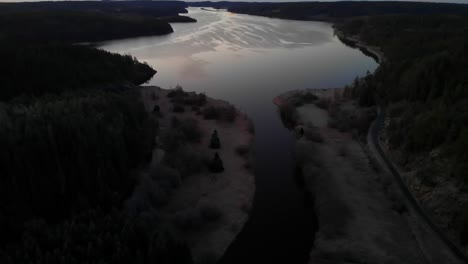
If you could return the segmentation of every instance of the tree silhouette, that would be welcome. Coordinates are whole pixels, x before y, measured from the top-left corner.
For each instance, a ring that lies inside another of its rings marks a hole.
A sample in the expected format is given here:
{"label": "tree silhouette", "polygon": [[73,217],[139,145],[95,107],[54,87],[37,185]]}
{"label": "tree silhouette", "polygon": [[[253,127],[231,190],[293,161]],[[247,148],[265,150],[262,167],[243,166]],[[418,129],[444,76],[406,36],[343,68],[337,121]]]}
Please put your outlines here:
{"label": "tree silhouette", "polygon": [[218,173],[223,172],[224,170],[223,162],[222,161],[218,153],[219,152],[216,152],[210,165],[210,168],[211,172]]}
{"label": "tree silhouette", "polygon": [[217,131],[218,130],[214,130],[212,134],[210,142],[210,146],[209,147],[213,149],[219,149],[221,146]]}

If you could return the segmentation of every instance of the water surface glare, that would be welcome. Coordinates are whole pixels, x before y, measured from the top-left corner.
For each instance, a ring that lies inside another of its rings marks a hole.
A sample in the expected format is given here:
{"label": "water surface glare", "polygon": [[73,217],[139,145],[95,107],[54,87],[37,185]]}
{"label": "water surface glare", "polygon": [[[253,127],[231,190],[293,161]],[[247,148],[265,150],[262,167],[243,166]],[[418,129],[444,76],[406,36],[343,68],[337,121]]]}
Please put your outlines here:
{"label": "water surface glare", "polygon": [[166,36],[148,37],[105,42],[100,47],[109,51],[132,55],[152,65],[158,72],[149,84],[167,88],[174,87],[178,84],[188,91],[204,92],[210,97],[227,100],[249,115],[255,126],[255,155],[256,191],[254,205],[248,222],[222,259],[221,263],[306,263],[313,241],[314,218],[311,207],[306,204],[304,195],[294,181],[292,156],[293,136],[282,124],[272,100],[276,96],[289,90],[309,88],[326,88],[341,87],[349,83],[357,76],[376,69],[377,63],[357,50],[345,46],[334,35],[330,24],[319,22],[292,21],[220,12],[205,11],[197,8],[189,8],[189,16],[197,19],[198,23],[186,24],[173,24],[174,33]]}

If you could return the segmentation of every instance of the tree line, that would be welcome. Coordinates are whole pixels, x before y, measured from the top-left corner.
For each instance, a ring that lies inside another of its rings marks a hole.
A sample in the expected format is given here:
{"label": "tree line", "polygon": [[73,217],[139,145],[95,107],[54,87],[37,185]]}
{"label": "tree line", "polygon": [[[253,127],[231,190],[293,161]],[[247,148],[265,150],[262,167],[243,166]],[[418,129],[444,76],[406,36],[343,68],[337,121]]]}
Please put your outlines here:
{"label": "tree line", "polygon": [[137,173],[151,157],[158,130],[158,120],[146,112],[137,86],[151,79],[157,71],[132,57],[114,54],[88,46],[73,43],[98,41],[107,39],[173,32],[169,25],[157,17],[178,15],[184,4],[123,3],[107,4],[100,2],[46,2],[39,3],[0,4],[0,73],[0,263],[192,263],[190,251],[171,221],[161,216],[158,198],[168,191],[164,179],[178,175],[169,168],[161,168],[154,172],[151,190]]}

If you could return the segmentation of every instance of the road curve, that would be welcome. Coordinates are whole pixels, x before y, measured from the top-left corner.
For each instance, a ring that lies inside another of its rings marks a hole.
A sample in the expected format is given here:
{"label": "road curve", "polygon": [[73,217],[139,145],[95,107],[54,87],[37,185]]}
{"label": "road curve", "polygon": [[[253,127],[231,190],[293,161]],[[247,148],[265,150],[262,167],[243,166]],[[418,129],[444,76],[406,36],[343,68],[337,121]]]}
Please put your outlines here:
{"label": "road curve", "polygon": [[407,205],[411,206],[413,210],[422,221],[425,222],[430,229],[438,238],[451,252],[459,261],[461,263],[468,263],[468,256],[463,252],[461,248],[448,238],[446,234],[433,222],[431,218],[421,206],[407,186],[402,177],[402,176],[394,164],[383,149],[379,138],[379,134],[384,125],[385,117],[385,107],[378,107],[378,114],[376,118],[369,128],[368,137],[368,144],[372,144],[380,158],[393,176],[397,183],[399,188],[407,201]]}

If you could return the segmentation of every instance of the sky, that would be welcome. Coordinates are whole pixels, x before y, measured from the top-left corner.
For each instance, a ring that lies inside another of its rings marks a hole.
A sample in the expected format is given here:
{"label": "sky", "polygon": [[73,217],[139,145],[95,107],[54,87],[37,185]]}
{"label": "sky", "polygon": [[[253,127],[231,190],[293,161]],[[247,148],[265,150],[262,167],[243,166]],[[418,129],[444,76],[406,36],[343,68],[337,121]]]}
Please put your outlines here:
{"label": "sky", "polygon": [[[314,1],[333,2],[337,0],[226,0],[229,1],[235,1],[256,2],[286,2],[305,1]],[[468,4],[468,0],[412,0],[410,1],[417,2],[432,2],[451,3],[461,3]],[[35,2],[39,0],[37,0],[0,0],[0,2]],[[204,0],[184,0],[188,2],[197,1],[206,1]],[[385,1],[383,0],[367,0],[370,1]],[[405,0],[395,0],[398,1],[407,1]],[[213,1],[218,1],[216,0],[210,0]],[[355,0],[350,0],[353,1]]]}

